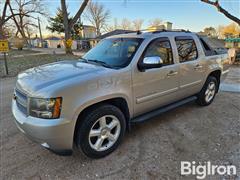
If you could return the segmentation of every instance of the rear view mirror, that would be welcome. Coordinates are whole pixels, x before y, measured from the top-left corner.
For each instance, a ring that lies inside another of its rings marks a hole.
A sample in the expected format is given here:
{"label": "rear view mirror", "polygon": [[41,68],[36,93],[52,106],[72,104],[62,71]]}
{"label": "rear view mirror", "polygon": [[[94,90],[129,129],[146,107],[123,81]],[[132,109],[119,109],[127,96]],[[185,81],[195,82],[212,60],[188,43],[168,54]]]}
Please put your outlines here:
{"label": "rear view mirror", "polygon": [[163,64],[163,60],[158,56],[154,56],[150,57],[146,57],[142,60],[144,61],[138,65],[139,69],[142,70],[154,68],[160,68]]}

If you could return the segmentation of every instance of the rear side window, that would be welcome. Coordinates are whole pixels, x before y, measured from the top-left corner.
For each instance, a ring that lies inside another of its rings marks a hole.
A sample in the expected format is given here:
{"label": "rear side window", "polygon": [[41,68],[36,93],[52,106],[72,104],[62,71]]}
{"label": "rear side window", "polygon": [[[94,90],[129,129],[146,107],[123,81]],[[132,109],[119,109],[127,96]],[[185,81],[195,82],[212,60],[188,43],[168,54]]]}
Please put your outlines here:
{"label": "rear side window", "polygon": [[196,45],[194,41],[191,37],[176,37],[175,39],[177,47],[179,58],[180,63],[190,61],[197,59],[198,55],[197,49]]}
{"label": "rear side window", "polygon": [[202,45],[204,52],[206,56],[216,55],[217,53],[212,49],[210,47],[201,37],[200,40],[200,41]]}
{"label": "rear side window", "polygon": [[163,61],[163,65],[168,65],[173,64],[173,59],[172,50],[170,42],[167,38],[161,38],[156,40],[155,40],[152,42],[150,44],[147,48],[145,52],[144,57],[148,57],[159,56]]}

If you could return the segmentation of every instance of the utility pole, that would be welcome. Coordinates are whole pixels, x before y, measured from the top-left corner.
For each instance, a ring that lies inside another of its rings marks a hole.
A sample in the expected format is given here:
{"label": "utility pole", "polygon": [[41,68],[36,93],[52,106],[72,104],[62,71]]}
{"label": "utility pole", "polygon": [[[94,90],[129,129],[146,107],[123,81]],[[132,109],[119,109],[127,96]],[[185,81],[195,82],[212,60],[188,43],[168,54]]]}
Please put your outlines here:
{"label": "utility pole", "polygon": [[6,52],[4,52],[4,62],[6,74],[7,76],[9,74],[7,61]]}
{"label": "utility pole", "polygon": [[41,45],[42,48],[43,46],[43,41],[41,29],[41,26],[39,16],[38,18],[38,24],[40,37]]}

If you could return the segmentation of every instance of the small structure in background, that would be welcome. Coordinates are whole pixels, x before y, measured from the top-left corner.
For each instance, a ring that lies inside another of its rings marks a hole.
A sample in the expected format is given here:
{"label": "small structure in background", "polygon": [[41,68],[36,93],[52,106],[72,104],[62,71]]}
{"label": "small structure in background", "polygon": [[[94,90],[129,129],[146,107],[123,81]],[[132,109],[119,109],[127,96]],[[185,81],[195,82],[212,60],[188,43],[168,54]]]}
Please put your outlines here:
{"label": "small structure in background", "polygon": [[225,47],[228,48],[240,48],[240,38],[226,38],[225,41]]}
{"label": "small structure in background", "polygon": [[169,22],[165,22],[164,25],[166,30],[172,30],[172,24],[174,23]]}
{"label": "small structure in background", "polygon": [[84,25],[81,27],[80,34],[80,38],[83,39],[87,39],[96,38],[97,34],[96,36],[96,28],[93,26],[88,25]]}
{"label": "small structure in background", "polygon": [[32,47],[41,47],[41,39],[36,35],[35,37],[30,39],[29,42],[29,43],[31,46]]}
{"label": "small structure in background", "polygon": [[47,47],[50,48],[63,48],[64,47],[64,43],[62,38],[60,37],[54,36],[52,36],[45,39],[45,40],[47,43]]}
{"label": "small structure in background", "polygon": [[[76,49],[78,49],[87,50],[91,48],[96,45],[98,41],[96,41],[96,35],[97,37],[96,28],[93,26],[87,25],[83,25],[80,30],[79,38],[76,41]],[[72,49],[74,49],[73,46]]]}
{"label": "small structure in background", "polygon": [[240,63],[240,37],[236,38],[226,38],[225,41],[225,47],[229,49],[229,55],[231,59],[231,62],[234,63]]}
{"label": "small structure in background", "polygon": [[166,22],[162,24],[157,26],[151,26],[146,29],[151,32],[151,31],[162,30],[170,30],[168,31],[172,30],[172,23],[170,22]]}

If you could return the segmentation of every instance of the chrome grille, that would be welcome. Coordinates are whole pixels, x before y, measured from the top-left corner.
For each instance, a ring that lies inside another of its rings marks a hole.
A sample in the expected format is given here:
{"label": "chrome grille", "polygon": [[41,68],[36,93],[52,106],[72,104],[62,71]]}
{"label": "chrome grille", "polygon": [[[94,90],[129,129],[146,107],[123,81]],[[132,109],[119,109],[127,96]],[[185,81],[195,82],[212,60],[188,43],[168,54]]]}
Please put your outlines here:
{"label": "chrome grille", "polygon": [[17,89],[15,89],[15,97],[17,106],[22,113],[26,115],[27,115],[27,106],[28,102],[27,95],[23,93]]}

